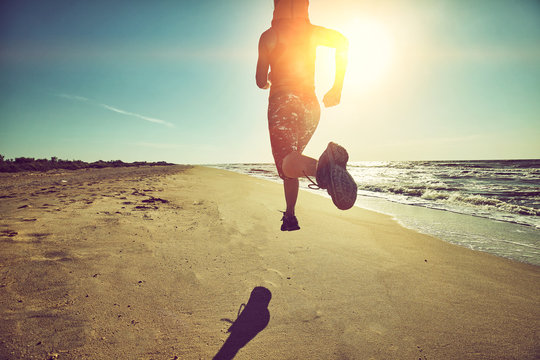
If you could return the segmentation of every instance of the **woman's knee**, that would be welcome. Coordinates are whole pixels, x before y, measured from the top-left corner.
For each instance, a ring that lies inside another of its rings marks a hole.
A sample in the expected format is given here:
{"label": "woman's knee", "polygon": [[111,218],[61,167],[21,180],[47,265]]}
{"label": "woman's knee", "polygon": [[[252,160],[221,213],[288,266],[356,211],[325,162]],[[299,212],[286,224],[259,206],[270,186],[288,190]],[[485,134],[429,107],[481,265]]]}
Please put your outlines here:
{"label": "woman's knee", "polygon": [[285,176],[289,178],[297,178],[302,176],[301,161],[301,155],[297,151],[293,151],[284,158],[282,162],[282,170]]}

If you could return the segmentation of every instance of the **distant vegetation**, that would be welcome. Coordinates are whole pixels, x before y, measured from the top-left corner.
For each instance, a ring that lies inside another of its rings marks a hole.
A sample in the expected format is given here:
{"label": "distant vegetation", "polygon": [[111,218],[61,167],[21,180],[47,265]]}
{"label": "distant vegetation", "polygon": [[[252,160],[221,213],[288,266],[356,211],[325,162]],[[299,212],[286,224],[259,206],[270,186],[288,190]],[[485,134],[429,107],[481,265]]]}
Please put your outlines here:
{"label": "distant vegetation", "polygon": [[50,159],[38,159],[22,157],[11,159],[5,159],[3,155],[0,155],[0,172],[40,171],[45,171],[57,169],[65,169],[72,170],[88,168],[122,167],[149,166],[154,166],[175,165],[164,161],[156,162],[141,162],[125,163],[121,160],[107,161],[100,160],[95,162],[89,163],[79,160],[64,160],[53,157]]}

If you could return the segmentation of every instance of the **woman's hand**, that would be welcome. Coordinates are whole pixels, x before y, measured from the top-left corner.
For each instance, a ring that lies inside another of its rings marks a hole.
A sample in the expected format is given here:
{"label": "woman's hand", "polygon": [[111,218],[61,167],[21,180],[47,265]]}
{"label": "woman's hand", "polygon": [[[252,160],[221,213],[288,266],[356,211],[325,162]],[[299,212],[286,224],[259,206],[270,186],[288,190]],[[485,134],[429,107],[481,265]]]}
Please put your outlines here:
{"label": "woman's hand", "polygon": [[340,102],[342,89],[340,88],[334,87],[331,89],[324,95],[323,100],[325,107],[330,107],[338,105]]}

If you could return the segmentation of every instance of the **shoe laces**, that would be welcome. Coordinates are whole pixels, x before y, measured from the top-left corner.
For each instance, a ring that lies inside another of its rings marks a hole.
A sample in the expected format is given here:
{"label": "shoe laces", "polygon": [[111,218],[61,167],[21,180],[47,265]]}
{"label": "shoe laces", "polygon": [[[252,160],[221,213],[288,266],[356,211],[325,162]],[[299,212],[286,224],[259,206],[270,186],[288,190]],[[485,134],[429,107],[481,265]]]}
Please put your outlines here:
{"label": "shoe laces", "polygon": [[303,171],[304,175],[304,176],[312,183],[308,184],[308,188],[315,190],[318,190],[322,188],[315,182]]}
{"label": "shoe laces", "polygon": [[294,215],[287,215],[285,211],[278,210],[283,214],[281,221],[285,221],[292,219],[297,217]]}

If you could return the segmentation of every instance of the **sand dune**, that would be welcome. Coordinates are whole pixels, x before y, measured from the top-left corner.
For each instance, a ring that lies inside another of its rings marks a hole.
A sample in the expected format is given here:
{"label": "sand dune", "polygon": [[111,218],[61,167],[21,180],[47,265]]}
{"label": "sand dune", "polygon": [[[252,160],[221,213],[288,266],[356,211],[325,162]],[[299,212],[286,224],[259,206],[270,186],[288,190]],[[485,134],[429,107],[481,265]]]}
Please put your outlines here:
{"label": "sand dune", "polygon": [[[0,359],[211,359],[222,349],[218,358],[253,359],[534,359],[540,357],[540,268],[464,249],[401,227],[389,217],[357,208],[344,212],[335,209],[329,199],[301,192],[297,212],[302,230],[282,233],[279,229],[283,202],[281,185],[206,167],[156,167],[144,168],[81,170],[42,174],[0,174]],[[231,332],[227,332],[240,312],[240,316]]]}

